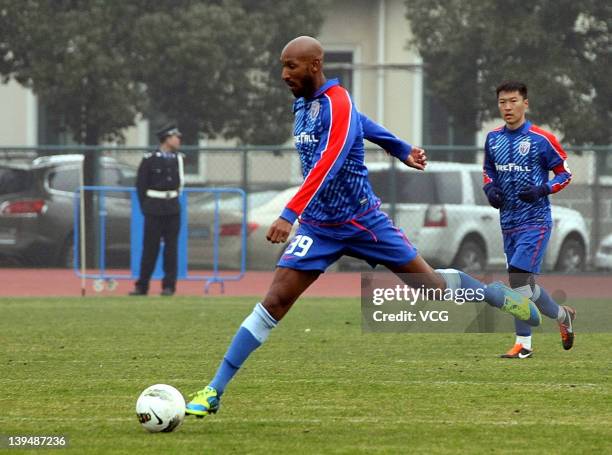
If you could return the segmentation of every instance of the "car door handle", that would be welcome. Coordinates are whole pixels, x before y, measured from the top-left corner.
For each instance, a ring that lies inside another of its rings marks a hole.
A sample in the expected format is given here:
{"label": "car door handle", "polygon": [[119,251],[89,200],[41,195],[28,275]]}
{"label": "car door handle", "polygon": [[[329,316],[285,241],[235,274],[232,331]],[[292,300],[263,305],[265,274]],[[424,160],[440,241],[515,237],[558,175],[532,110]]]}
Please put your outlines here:
{"label": "car door handle", "polygon": [[489,221],[493,219],[494,218],[490,215],[482,215],[481,218],[481,220],[485,221]]}

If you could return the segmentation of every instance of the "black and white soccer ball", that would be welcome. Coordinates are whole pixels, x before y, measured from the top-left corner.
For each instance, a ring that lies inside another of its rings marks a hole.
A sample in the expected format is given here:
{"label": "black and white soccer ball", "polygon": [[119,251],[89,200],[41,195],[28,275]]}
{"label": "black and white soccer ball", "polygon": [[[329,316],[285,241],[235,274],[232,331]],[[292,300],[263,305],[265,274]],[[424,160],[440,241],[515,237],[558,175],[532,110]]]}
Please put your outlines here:
{"label": "black and white soccer ball", "polygon": [[136,403],[136,412],[138,420],[145,429],[150,432],[171,432],[176,430],[180,426],[184,419],[185,415],[185,400],[181,393],[175,388],[169,385],[163,384],[155,384],[145,389],[140,395]]}

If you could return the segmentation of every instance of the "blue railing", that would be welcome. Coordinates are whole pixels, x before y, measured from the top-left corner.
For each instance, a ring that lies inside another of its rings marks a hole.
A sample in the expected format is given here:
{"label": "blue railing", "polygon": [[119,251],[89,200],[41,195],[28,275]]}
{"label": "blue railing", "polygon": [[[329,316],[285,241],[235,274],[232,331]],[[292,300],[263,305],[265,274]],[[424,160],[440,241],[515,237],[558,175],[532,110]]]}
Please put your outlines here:
{"label": "blue railing", "polygon": [[[247,202],[245,192],[239,188],[200,188],[191,187],[183,189],[180,196],[181,208],[181,227],[178,243],[178,280],[204,281],[204,292],[208,292],[211,284],[219,283],[223,293],[225,281],[236,281],[242,279],[246,271],[247,235]],[[132,280],[138,278],[142,238],[143,220],[135,188],[106,186],[82,186],[74,193],[73,206],[73,265],[76,275],[82,278],[111,282],[115,280]],[[205,193],[212,194],[214,199],[212,218],[213,254],[212,273],[198,274],[190,274],[188,267],[189,211],[188,194]],[[107,202],[107,193],[128,193],[130,197],[130,228],[126,235],[130,235],[130,242],[131,269],[130,274],[120,273],[108,273],[106,253],[107,223],[108,219]],[[221,197],[225,194],[236,194],[240,200],[240,208],[238,212],[241,216],[239,271],[235,273],[220,270]],[[97,269],[94,273],[81,272],[80,243],[80,199],[82,191],[92,191],[97,193],[98,229]],[[155,271],[154,276],[159,275],[159,271]],[[160,251],[160,256],[164,253]]]}

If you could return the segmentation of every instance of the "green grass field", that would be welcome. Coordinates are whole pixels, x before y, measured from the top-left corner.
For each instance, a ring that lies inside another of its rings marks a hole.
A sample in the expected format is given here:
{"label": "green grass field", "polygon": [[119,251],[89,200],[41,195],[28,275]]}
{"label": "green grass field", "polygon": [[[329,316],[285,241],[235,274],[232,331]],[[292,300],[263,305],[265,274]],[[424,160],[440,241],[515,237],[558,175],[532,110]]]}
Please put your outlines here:
{"label": "green grass field", "polygon": [[526,361],[497,359],[513,340],[511,334],[362,334],[358,299],[302,299],[273,333],[267,343],[250,358],[225,393],[219,414],[200,420],[188,418],[176,434],[147,434],[136,420],[134,409],[136,398],[146,386],[160,382],[174,385],[186,395],[204,386],[212,376],[236,328],[253,306],[255,299],[222,298],[95,298],[3,299],[0,303],[0,390],[0,435],[67,435],[71,443],[66,451],[80,454],[321,453],[445,453],[612,454],[612,334],[578,334],[575,349],[563,352],[557,333],[537,334],[535,357]]}

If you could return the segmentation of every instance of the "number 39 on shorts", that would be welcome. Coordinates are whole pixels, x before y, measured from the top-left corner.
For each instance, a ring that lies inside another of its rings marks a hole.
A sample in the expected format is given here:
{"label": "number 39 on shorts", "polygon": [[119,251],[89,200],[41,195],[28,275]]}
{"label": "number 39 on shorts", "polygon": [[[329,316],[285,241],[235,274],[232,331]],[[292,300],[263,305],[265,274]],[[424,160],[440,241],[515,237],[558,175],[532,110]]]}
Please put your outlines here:
{"label": "number 39 on shorts", "polygon": [[312,238],[304,235],[297,235],[292,241],[285,251],[285,255],[293,254],[293,255],[298,257],[302,257],[306,255],[313,242]]}

